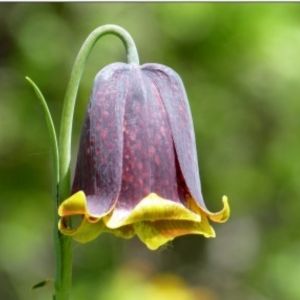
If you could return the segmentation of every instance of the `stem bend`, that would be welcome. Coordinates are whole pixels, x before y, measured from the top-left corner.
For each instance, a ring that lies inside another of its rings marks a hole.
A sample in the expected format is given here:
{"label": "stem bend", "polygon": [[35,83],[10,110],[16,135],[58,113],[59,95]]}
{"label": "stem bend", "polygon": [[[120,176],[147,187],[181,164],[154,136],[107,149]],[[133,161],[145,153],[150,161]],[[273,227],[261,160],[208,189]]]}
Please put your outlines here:
{"label": "stem bend", "polygon": [[60,159],[61,188],[60,189],[61,197],[65,197],[69,190],[69,185],[65,182],[70,180],[64,178],[69,177],[69,169],[71,157],[71,142],[72,136],[73,118],[77,94],[81,78],[89,55],[95,44],[103,35],[110,34],[118,36],[122,41],[126,49],[128,63],[132,63],[139,64],[139,59],[135,43],[130,34],[120,26],[107,24],[107,25],[101,26],[92,31],[83,44],[75,60],[71,74],[70,80],[67,88],[63,106],[59,139]]}

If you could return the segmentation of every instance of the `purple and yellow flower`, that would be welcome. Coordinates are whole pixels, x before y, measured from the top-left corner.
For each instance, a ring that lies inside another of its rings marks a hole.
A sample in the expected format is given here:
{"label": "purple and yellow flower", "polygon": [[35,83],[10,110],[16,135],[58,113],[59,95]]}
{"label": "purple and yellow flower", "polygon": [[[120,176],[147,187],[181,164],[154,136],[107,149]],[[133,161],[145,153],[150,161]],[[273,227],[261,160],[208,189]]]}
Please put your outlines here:
{"label": "purple and yellow flower", "polygon": [[[96,77],[93,90],[81,136],[80,145],[71,196],[62,203],[59,208],[60,221],[59,228],[63,234],[71,236],[78,241],[84,243],[94,239],[103,232],[109,232],[124,238],[130,238],[135,235],[151,249],[155,249],[179,236],[190,234],[198,234],[214,238],[215,233],[209,222],[225,222],[229,216],[229,208],[226,196],[223,196],[223,209],[215,214],[209,211],[204,202],[201,189],[193,124],[189,105],[183,84],[176,72],[165,66],[157,64],[146,64],[141,66],[134,64],[114,63],[101,70]],[[67,225],[68,218],[78,215],[82,217],[79,225],[74,228]]]}

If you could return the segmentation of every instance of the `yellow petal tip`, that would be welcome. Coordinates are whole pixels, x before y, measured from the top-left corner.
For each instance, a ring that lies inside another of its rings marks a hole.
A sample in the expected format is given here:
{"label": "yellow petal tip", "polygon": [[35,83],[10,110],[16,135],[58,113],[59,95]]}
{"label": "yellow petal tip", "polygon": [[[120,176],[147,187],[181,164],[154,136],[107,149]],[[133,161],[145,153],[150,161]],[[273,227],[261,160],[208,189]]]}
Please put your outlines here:
{"label": "yellow petal tip", "polygon": [[169,220],[184,220],[197,222],[201,222],[201,215],[198,214],[190,210],[180,203],[165,199],[154,193],[150,193],[147,197],[143,198],[132,210],[128,212],[120,209],[115,209],[112,214],[105,217],[104,221],[107,227],[111,229],[122,227],[122,226],[146,221]]}
{"label": "yellow petal tip", "polygon": [[215,222],[219,223],[223,223],[227,221],[229,219],[230,215],[230,207],[228,201],[228,197],[225,195],[223,195],[222,198],[223,207],[219,212],[213,213],[208,213],[208,215],[209,219]]}
{"label": "yellow petal tip", "polygon": [[74,215],[85,214],[86,212],[86,197],[84,192],[83,191],[79,191],[72,195],[61,203],[58,209],[58,214],[60,217]]}

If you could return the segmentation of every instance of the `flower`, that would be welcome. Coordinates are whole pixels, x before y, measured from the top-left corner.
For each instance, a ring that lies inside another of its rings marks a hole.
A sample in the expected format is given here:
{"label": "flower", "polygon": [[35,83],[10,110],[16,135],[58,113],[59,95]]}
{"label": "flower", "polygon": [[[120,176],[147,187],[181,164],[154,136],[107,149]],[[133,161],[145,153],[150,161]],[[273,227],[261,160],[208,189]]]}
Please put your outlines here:
{"label": "flower", "polygon": [[[134,64],[115,63],[105,67],[97,74],[82,133],[71,197],[62,202],[59,208],[59,229],[63,234],[71,236],[78,241],[84,243],[94,239],[102,232],[109,232],[124,238],[130,238],[136,235],[148,248],[153,250],[178,236],[189,234],[200,234],[206,237],[215,237],[215,232],[208,221],[225,222],[229,216],[229,209],[227,197],[223,195],[223,209],[215,213],[210,212],[205,205],[201,191],[193,123],[187,98],[183,84],[178,74],[168,67],[157,64],[146,64],[141,66]],[[81,219],[79,225],[74,227],[68,226],[68,218],[79,215]]]}

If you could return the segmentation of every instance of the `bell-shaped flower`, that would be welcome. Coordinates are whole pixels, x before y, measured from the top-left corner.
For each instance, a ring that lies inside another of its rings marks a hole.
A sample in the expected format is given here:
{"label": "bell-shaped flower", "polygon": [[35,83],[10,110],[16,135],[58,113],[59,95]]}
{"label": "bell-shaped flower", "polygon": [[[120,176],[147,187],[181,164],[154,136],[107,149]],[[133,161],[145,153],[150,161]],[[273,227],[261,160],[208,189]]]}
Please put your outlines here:
{"label": "bell-shaped flower", "polygon": [[[96,77],[81,137],[80,145],[71,196],[60,204],[59,211],[60,218],[59,229],[63,234],[71,236],[76,240],[83,243],[95,239],[101,232],[109,232],[124,238],[130,238],[135,235],[151,249],[155,249],[176,237],[188,234],[198,234],[214,238],[215,233],[209,222],[225,222],[229,216],[229,208],[226,196],[223,196],[223,210],[213,213],[208,210],[202,197],[193,124],[188,101],[183,84],[178,74],[168,67],[157,64],[146,64],[141,66],[134,64],[114,63],[101,70]],[[69,226],[68,218],[79,215],[81,218],[78,226]]]}

